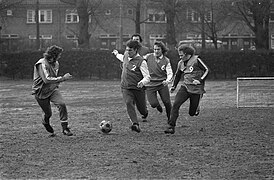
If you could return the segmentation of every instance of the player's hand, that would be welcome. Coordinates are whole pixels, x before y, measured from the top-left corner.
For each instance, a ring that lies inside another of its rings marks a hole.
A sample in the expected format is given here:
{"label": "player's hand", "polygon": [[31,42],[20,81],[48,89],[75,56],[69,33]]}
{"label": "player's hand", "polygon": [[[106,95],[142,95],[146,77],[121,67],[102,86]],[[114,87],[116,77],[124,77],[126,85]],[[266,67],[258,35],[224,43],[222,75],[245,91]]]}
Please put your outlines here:
{"label": "player's hand", "polygon": [[70,73],[66,73],[63,77],[64,81],[68,80],[72,78],[72,75]]}
{"label": "player's hand", "polygon": [[141,82],[138,82],[137,87],[139,88],[141,88],[145,85]]}
{"label": "player's hand", "polygon": [[165,80],[161,83],[165,86],[169,85],[167,84],[169,83]]}
{"label": "player's hand", "polygon": [[202,83],[198,80],[194,79],[193,82],[193,84],[197,85]]}
{"label": "player's hand", "polygon": [[171,87],[170,89],[170,93],[173,93],[174,92],[176,88],[175,87]]}
{"label": "player's hand", "polygon": [[113,54],[116,56],[117,56],[118,52],[117,50],[113,50],[112,53]]}

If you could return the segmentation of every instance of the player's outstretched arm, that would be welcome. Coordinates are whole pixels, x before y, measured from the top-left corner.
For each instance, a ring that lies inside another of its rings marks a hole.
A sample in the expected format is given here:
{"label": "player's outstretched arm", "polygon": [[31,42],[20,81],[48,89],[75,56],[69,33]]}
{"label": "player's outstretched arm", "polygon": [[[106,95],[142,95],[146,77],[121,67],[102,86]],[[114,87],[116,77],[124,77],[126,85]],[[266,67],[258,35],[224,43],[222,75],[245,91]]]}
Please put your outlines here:
{"label": "player's outstretched arm", "polygon": [[112,53],[113,54],[115,55],[117,59],[119,59],[122,63],[123,61],[123,55],[122,54],[118,54],[120,53],[116,50],[113,50]]}

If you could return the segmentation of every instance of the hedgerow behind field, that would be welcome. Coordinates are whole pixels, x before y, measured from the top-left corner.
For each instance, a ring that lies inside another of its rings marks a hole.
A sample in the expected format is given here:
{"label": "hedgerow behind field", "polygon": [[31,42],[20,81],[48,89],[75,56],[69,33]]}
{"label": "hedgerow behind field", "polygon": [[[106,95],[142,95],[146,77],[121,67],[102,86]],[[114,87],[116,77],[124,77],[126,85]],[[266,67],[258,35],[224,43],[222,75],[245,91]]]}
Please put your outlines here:
{"label": "hedgerow behind field", "polygon": [[[234,79],[239,76],[274,76],[274,68],[273,53],[269,52],[245,51],[238,52],[232,51],[206,51],[199,54],[201,58],[208,66],[210,70],[209,79]],[[60,75],[69,72],[76,78],[83,79],[119,79],[121,74],[121,63],[109,50],[92,50],[90,51],[64,51],[60,60]],[[8,77],[14,79],[32,78],[33,66],[43,55],[43,51],[36,52],[32,52],[21,52],[0,54],[0,76]],[[179,58],[176,51],[169,51],[167,55],[170,59],[173,70],[175,72]]]}

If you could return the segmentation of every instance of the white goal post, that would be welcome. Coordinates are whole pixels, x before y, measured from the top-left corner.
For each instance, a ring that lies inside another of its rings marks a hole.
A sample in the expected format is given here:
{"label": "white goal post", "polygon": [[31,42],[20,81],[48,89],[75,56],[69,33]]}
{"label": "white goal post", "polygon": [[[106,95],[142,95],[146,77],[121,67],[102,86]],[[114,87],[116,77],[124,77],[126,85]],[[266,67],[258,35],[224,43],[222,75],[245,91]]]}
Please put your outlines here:
{"label": "white goal post", "polygon": [[274,77],[238,77],[237,80],[237,108],[242,107],[274,107]]}

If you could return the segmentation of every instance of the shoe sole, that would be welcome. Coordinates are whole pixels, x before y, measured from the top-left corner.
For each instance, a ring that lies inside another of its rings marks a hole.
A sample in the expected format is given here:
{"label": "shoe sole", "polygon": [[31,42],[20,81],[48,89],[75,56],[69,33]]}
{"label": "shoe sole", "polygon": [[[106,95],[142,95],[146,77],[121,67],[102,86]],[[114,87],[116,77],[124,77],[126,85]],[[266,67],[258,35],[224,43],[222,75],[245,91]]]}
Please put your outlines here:
{"label": "shoe sole", "polygon": [[172,128],[169,129],[164,131],[165,134],[174,134],[175,133],[175,129],[170,129]]}
{"label": "shoe sole", "polygon": [[63,135],[68,136],[73,136],[73,134],[67,134],[63,133]]}
{"label": "shoe sole", "polygon": [[57,135],[53,133],[48,136],[49,137],[55,137]]}

